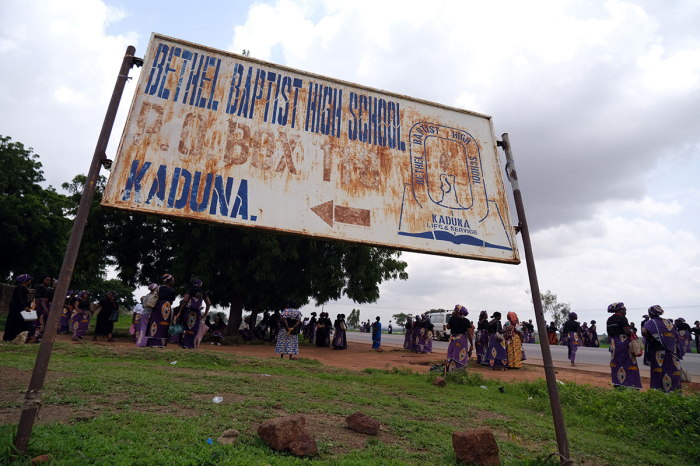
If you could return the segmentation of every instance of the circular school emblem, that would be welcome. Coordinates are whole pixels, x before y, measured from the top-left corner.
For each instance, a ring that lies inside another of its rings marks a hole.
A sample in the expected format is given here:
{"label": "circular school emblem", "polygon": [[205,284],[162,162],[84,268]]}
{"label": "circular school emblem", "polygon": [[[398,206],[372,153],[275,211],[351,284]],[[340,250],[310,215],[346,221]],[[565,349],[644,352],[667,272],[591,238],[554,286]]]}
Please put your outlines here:
{"label": "circular school emblem", "polygon": [[460,361],[465,360],[467,356],[467,352],[466,348],[463,348],[460,353],[459,356]]}
{"label": "circular school emblem", "polygon": [[666,373],[663,377],[662,382],[663,389],[665,392],[669,392],[671,390],[672,386],[672,382],[671,377],[667,374]]}
{"label": "circular school emblem", "polygon": [[192,329],[194,326],[196,322],[197,318],[196,312],[194,311],[190,311],[187,321],[188,328]]}
{"label": "circular school emblem", "polygon": [[656,355],[655,356],[658,366],[663,366],[664,358],[664,351],[656,351]]}
{"label": "circular school emblem", "polygon": [[626,378],[626,373],[624,369],[621,366],[617,373],[617,376],[620,383],[623,383]]}
{"label": "circular school emblem", "polygon": [[151,326],[150,333],[151,336],[155,335],[157,331],[157,323],[153,322]]}
{"label": "circular school emblem", "polygon": [[493,358],[494,358],[498,355],[497,354],[496,348],[492,348],[492,349],[491,353]]}
{"label": "circular school emblem", "polygon": [[171,310],[171,306],[169,302],[165,302],[162,307],[161,310],[162,315],[164,320],[168,320],[170,316]]}
{"label": "circular school emblem", "polygon": [[454,372],[456,369],[456,364],[454,360],[452,361],[450,361],[447,367],[447,371],[450,372]]}

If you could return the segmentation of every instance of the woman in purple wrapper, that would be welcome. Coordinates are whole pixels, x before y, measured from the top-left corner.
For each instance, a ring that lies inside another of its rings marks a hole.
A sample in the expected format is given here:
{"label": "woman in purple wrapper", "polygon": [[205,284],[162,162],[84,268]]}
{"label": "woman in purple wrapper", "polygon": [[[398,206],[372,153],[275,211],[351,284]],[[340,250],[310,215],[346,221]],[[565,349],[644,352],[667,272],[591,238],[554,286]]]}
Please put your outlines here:
{"label": "woman in purple wrapper", "polygon": [[317,327],[317,313],[312,311],[310,321],[309,319],[307,334],[308,332],[308,341],[311,345],[316,341]]}
{"label": "woman in purple wrapper", "polygon": [[163,284],[158,289],[158,301],[150,315],[146,336],[147,338],[146,346],[153,347],[163,347],[167,346],[167,341],[169,337],[168,332],[170,325],[170,319],[172,311],[172,304],[176,298],[177,294],[173,287],[174,285],[174,277],[168,273],[163,276]]}
{"label": "woman in purple wrapper", "polygon": [[105,298],[99,301],[99,309],[96,319],[96,324],[93,341],[98,341],[98,336],[107,336],[107,342],[113,342],[112,336],[114,324],[109,319],[113,311],[118,310],[118,305],[117,305],[114,292],[111,291],[106,294]]}
{"label": "woman in purple wrapper", "polygon": [[485,311],[481,311],[479,317],[479,321],[477,325],[476,340],[476,354],[479,364],[485,365],[489,365],[488,350],[489,342],[488,323],[488,313]]}
{"label": "woman in purple wrapper", "polygon": [[635,336],[632,333],[626,314],[626,309],[623,302],[617,302],[608,306],[607,312],[613,314],[607,321],[607,332],[609,340],[609,351],[611,355],[610,367],[613,387],[626,387],[642,389],[641,379],[636,356],[630,353],[630,343]]}
{"label": "woman in purple wrapper", "polygon": [[405,331],[404,343],[403,347],[407,350],[414,350],[414,335],[412,330],[413,322],[411,317],[407,317],[404,327]]}
{"label": "woman in purple wrapper", "polygon": [[582,341],[582,345],[580,346],[588,347],[590,346],[591,336],[590,338],[590,333],[587,322],[584,322],[581,327]]}
{"label": "woman in purple wrapper", "polygon": [[695,327],[692,328],[691,331],[694,335],[695,339],[695,343],[696,353],[700,354],[700,321],[695,321],[694,323]]}
{"label": "woman in purple wrapper", "polygon": [[675,321],[676,328],[678,333],[678,339],[679,355],[681,360],[686,353],[692,353],[692,348],[691,344],[692,336],[690,326],[686,322],[684,318],[677,318]]}
{"label": "woman in purple wrapper", "polygon": [[488,324],[489,343],[487,356],[488,358],[490,367],[494,370],[496,369],[507,370],[507,353],[505,337],[503,335],[503,328],[501,324],[501,312],[494,312]]}
{"label": "woman in purple wrapper", "polygon": [[452,372],[466,367],[468,363],[471,337],[469,333],[472,328],[471,322],[466,318],[468,311],[465,307],[458,304],[456,305],[446,326],[451,332],[449,345],[447,351],[447,364],[446,371]]}
{"label": "woman in purple wrapper", "polygon": [[345,314],[338,314],[336,319],[334,323],[334,327],[335,331],[332,344],[334,350],[340,350],[347,349],[346,332],[347,326],[345,322]]}
{"label": "woman in purple wrapper", "polygon": [[592,319],[590,329],[590,333],[591,337],[590,347],[594,347],[597,348],[600,346],[599,343],[597,331],[596,321]]}
{"label": "woman in purple wrapper", "polygon": [[73,290],[69,290],[67,298],[65,300],[64,305],[59,321],[58,334],[66,334],[70,333],[70,321],[72,314],[72,310],[71,301],[75,294]]}
{"label": "woman in purple wrapper", "polygon": [[30,343],[35,342],[40,342],[42,337],[45,321],[48,316],[48,308],[47,306],[53,280],[50,276],[46,276],[43,280],[41,285],[37,286],[35,290],[33,308],[36,312],[38,317],[33,323],[33,328],[34,332],[33,337],[26,342]]}
{"label": "woman in purple wrapper", "polygon": [[143,310],[135,328],[135,341],[137,346],[143,347],[147,346],[150,315],[153,309],[147,305],[149,296],[157,292],[159,287],[156,283],[153,283],[148,286],[149,294],[143,297],[142,300]]}
{"label": "woman in purple wrapper", "polygon": [[[183,321],[182,347],[186,349],[195,349],[200,325],[202,325],[202,319],[207,317],[211,304],[210,300],[203,288],[203,283],[199,278],[192,281],[193,286],[187,292],[180,303],[180,307],[182,316],[178,315],[178,319]],[[207,305],[204,314],[202,314],[203,303]]]}
{"label": "woman in purple wrapper", "polygon": [[89,295],[87,291],[83,290],[78,295],[78,299],[75,303],[75,308],[71,320],[71,325],[73,332],[73,336],[72,341],[77,341],[82,340],[84,336],[89,329],[91,316],[94,311],[89,300]]}
{"label": "woman in purple wrapper", "polygon": [[428,353],[432,353],[433,345],[433,341],[434,331],[433,333],[434,325],[431,321],[429,315],[423,315],[426,331],[426,348]]}
{"label": "woman in purple wrapper", "polygon": [[28,324],[21,315],[22,312],[30,309],[31,304],[29,300],[29,286],[33,277],[27,274],[22,274],[16,278],[17,285],[13,291],[3,337],[3,341],[13,341],[19,334],[28,330]]}
{"label": "woman in purple wrapper", "polygon": [[563,332],[567,339],[568,353],[568,357],[572,366],[575,366],[575,359],[578,348],[582,343],[581,327],[577,320],[577,315],[574,311],[569,314],[569,320],[564,325]]}
{"label": "woman in purple wrapper", "polygon": [[414,347],[415,351],[421,353],[427,353],[427,332],[423,316],[416,315],[413,325],[413,332],[415,340]]}
{"label": "woman in purple wrapper", "polygon": [[647,343],[651,368],[650,388],[662,390],[667,393],[672,391],[681,390],[680,364],[679,359],[675,353],[678,340],[677,331],[672,321],[660,317],[664,312],[660,306],[656,305],[648,309],[650,319],[642,329],[642,333],[647,339]]}

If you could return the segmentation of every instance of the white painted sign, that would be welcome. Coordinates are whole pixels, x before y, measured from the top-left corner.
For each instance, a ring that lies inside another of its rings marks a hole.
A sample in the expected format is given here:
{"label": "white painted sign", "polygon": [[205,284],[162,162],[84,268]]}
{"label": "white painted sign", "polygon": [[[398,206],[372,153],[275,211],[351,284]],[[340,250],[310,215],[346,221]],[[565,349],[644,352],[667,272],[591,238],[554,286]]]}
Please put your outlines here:
{"label": "white painted sign", "polygon": [[143,68],[102,204],[107,207],[181,219],[257,228],[426,253],[512,263],[519,262],[492,122],[488,116],[435,104],[308,73],[154,34],[151,38]]}

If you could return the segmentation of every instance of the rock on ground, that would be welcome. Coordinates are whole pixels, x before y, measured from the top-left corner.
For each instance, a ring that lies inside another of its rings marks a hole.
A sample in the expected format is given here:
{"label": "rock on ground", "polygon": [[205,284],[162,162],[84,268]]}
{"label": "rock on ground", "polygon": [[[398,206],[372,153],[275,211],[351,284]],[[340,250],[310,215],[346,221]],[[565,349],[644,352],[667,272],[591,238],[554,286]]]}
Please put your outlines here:
{"label": "rock on ground", "polygon": [[234,429],[230,429],[223,432],[222,436],[217,439],[217,443],[218,442],[225,445],[229,445],[237,443],[240,432]]}
{"label": "rock on ground", "polygon": [[433,381],[433,385],[440,387],[444,387],[446,386],[446,382],[444,378],[440,376],[437,376]]}
{"label": "rock on ground", "polygon": [[480,429],[476,430],[454,432],[452,438],[454,450],[458,460],[460,460],[467,464],[472,464],[480,466],[496,466],[500,464],[499,453],[499,449],[493,434],[489,429]]}
{"label": "rock on ground", "polygon": [[289,447],[290,451],[293,455],[298,457],[307,456],[312,456],[318,454],[318,447],[316,441],[307,434],[303,434],[297,438],[297,439],[290,443]]}
{"label": "rock on ground", "polygon": [[379,421],[369,417],[360,412],[356,412],[345,418],[349,428],[357,432],[358,432],[370,435],[377,435],[379,431],[380,425]]}
{"label": "rock on ground", "polygon": [[53,455],[47,454],[43,455],[41,455],[31,459],[31,464],[34,465],[48,463],[52,462],[54,458]]}

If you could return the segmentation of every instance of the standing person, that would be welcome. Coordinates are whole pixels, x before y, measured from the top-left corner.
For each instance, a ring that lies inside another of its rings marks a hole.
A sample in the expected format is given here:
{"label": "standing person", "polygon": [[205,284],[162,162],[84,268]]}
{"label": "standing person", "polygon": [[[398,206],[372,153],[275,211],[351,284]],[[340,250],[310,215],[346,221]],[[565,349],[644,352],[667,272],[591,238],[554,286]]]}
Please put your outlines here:
{"label": "standing person", "polygon": [[416,315],[414,320],[413,327],[413,331],[415,340],[414,347],[415,351],[421,353],[427,353],[427,337],[426,332],[425,322],[422,315]]}
{"label": "standing person", "polygon": [[326,337],[328,333],[328,329],[326,327],[325,316],[325,312],[321,312],[317,323],[316,342],[316,347],[323,347]]}
{"label": "standing person", "polygon": [[522,345],[523,337],[522,327],[515,312],[507,312],[507,322],[504,330],[506,338],[507,354],[507,364],[509,368],[521,368],[523,357],[523,349]]}
{"label": "standing person", "polygon": [[317,313],[312,311],[308,326],[308,340],[311,345],[315,342],[317,333]]}
{"label": "standing person", "polygon": [[686,353],[692,353],[692,349],[691,342],[692,339],[691,328],[686,322],[684,318],[677,318],[675,321],[676,328],[678,333],[678,337],[679,355],[682,359]]}
{"label": "standing person", "polygon": [[144,311],[144,308],[142,303],[145,297],[141,297],[138,303],[134,307],[132,314],[132,324],[129,333],[133,336],[133,340],[136,341],[137,339],[137,333],[140,327],[140,323],[142,315]]}
{"label": "standing person", "polygon": [[499,368],[502,370],[507,370],[507,365],[508,361],[507,356],[506,342],[503,333],[503,328],[500,321],[501,319],[501,312],[494,312],[492,315],[487,327],[489,336],[488,356],[490,367],[494,370]]}
{"label": "standing person", "polygon": [[[180,311],[183,315],[183,333],[181,336],[182,347],[185,349],[195,349],[197,346],[197,339],[199,335],[200,325],[202,325],[202,319],[207,317],[211,306],[211,302],[203,288],[203,283],[199,278],[192,281],[192,286],[186,293],[180,303]],[[202,314],[203,303],[207,305],[204,314]]]}
{"label": "standing person", "polygon": [[148,287],[149,294],[142,298],[142,302],[144,309],[141,315],[140,319],[135,319],[139,322],[135,329],[136,330],[135,337],[136,345],[142,347],[147,346],[150,317],[154,306],[153,301],[157,302],[159,286],[155,283],[151,283]]}
{"label": "standing person", "polygon": [[111,322],[109,319],[113,311],[118,310],[118,307],[115,298],[115,293],[111,291],[106,294],[105,298],[99,301],[99,307],[100,309],[97,314],[96,321],[96,326],[94,334],[93,341],[98,341],[98,336],[107,336],[109,342],[113,341],[112,337],[114,322]]}
{"label": "standing person", "polygon": [[75,308],[71,320],[73,335],[72,341],[77,341],[82,340],[84,336],[89,329],[91,315],[93,314],[94,310],[89,300],[89,294],[85,289],[78,294],[78,299],[75,303]]}
{"label": "standing person", "polygon": [[388,327],[388,334],[392,334],[393,329],[391,321],[390,320]]}
{"label": "standing person", "polygon": [[656,304],[648,309],[650,318],[642,329],[642,333],[647,339],[651,369],[650,384],[650,389],[658,389],[667,393],[676,390],[681,391],[681,383],[679,358],[674,354],[677,343],[677,331],[672,321],[661,318],[665,311]]}
{"label": "standing person", "polygon": [[547,328],[549,343],[551,345],[557,345],[558,343],[557,334],[557,330],[555,322],[551,321],[550,324]]}
{"label": "standing person", "polygon": [[696,353],[700,354],[700,321],[695,321],[694,323],[695,327],[692,328],[691,331],[694,335],[695,339],[695,343]]}
{"label": "standing person", "polygon": [[576,366],[575,361],[577,351],[582,342],[581,327],[577,319],[577,315],[575,312],[571,312],[568,317],[568,321],[564,323],[563,333],[567,336],[568,356],[572,366]]}
{"label": "standing person", "polygon": [[591,341],[590,346],[593,347],[597,348],[600,346],[599,343],[597,331],[596,321],[592,319],[590,329]]}
{"label": "standing person", "polygon": [[587,347],[589,347],[591,338],[590,337],[590,331],[589,331],[587,322],[584,322],[581,327],[582,341],[582,346]]}
{"label": "standing person", "polygon": [[225,337],[223,332],[227,324],[224,321],[222,313],[218,313],[215,317],[214,322],[210,325],[210,330],[212,334],[212,340],[211,345],[216,345],[221,346],[221,344],[224,340]]}
{"label": "standing person", "polygon": [[331,347],[331,336],[332,322],[329,317],[329,313],[323,312],[321,317],[322,329],[321,335],[317,335],[317,345],[321,347]]}
{"label": "standing person", "polygon": [[165,347],[169,338],[168,332],[170,325],[170,319],[172,312],[172,305],[178,295],[174,289],[174,277],[169,274],[164,274],[162,278],[163,284],[158,289],[158,302],[150,314],[146,345],[150,347]]}
{"label": "standing person", "polygon": [[457,304],[454,309],[450,318],[446,326],[451,332],[447,353],[447,372],[452,372],[466,367],[468,362],[470,349],[469,348],[470,343],[469,330],[471,327],[471,322],[466,318],[468,311],[464,306]]}
{"label": "standing person", "polygon": [[280,329],[280,321],[281,317],[279,311],[280,310],[275,310],[269,320],[270,330],[270,340],[272,343],[276,343],[277,339]]}
{"label": "standing person", "polygon": [[626,309],[624,303],[618,302],[608,306],[607,312],[613,314],[607,321],[607,332],[610,344],[609,351],[611,354],[611,360],[610,364],[611,370],[612,384],[617,387],[629,387],[638,389],[642,389],[640,373],[638,367],[636,356],[630,353],[630,344],[633,338],[636,338],[631,331],[630,326],[626,317]]}
{"label": "standing person", "polygon": [[253,333],[251,332],[250,327],[251,317],[247,316],[242,320],[238,330],[239,335],[246,341],[252,341],[253,337]]}
{"label": "standing person", "polygon": [[425,324],[426,334],[426,348],[428,353],[432,353],[434,331],[433,333],[434,325],[432,323],[429,315],[423,315],[424,320]]}
{"label": "standing person", "polygon": [[342,350],[347,348],[346,335],[346,331],[347,327],[345,323],[344,316],[343,314],[338,314],[335,322],[334,323],[335,333],[333,339],[333,350]]}
{"label": "standing person", "polygon": [[299,354],[298,338],[299,329],[301,324],[302,315],[297,308],[298,306],[295,300],[291,299],[287,302],[287,308],[282,311],[281,318],[282,327],[277,338],[277,342],[275,350],[283,358],[285,354],[289,354],[289,359],[293,359],[293,356]]}
{"label": "standing person", "polygon": [[374,324],[372,324],[372,340],[373,342],[372,349],[380,349],[381,341],[381,329],[382,327],[380,322],[380,318],[378,315]]}
{"label": "standing person", "polygon": [[9,307],[9,311],[3,336],[3,341],[13,341],[21,333],[28,330],[29,326],[22,316],[21,312],[30,310],[31,304],[29,300],[29,288],[32,278],[29,274],[22,274],[16,278],[17,285],[13,291]]}
{"label": "standing person", "polygon": [[479,320],[477,325],[476,344],[476,353],[479,364],[485,365],[489,365],[488,350],[489,344],[488,319],[488,315],[487,311],[480,311]]}
{"label": "standing person", "polygon": [[72,300],[75,296],[75,292],[73,290],[69,290],[66,299],[64,300],[64,304],[59,321],[58,334],[66,334],[70,333],[70,319],[72,315]]}
{"label": "standing person", "polygon": [[48,304],[51,287],[53,281],[50,276],[46,276],[43,280],[41,285],[36,287],[34,295],[34,309],[37,313],[37,320],[33,321],[33,326],[34,334],[27,343],[40,342],[43,334],[45,322],[48,316]]}
{"label": "standing person", "polygon": [[406,320],[404,327],[405,331],[404,343],[403,348],[409,350],[414,350],[414,335],[412,329],[413,325],[412,318],[408,317]]}

